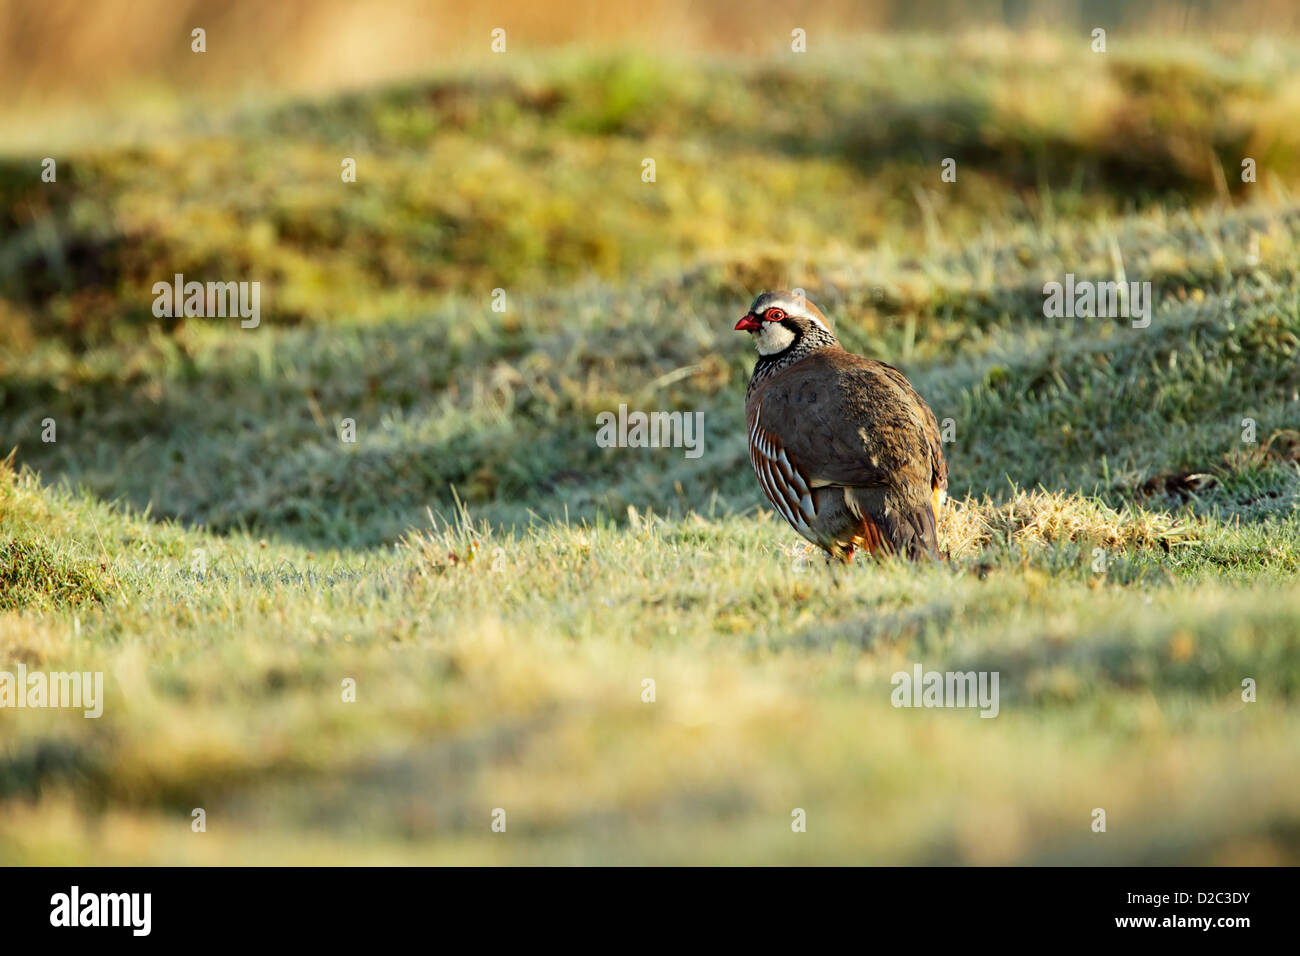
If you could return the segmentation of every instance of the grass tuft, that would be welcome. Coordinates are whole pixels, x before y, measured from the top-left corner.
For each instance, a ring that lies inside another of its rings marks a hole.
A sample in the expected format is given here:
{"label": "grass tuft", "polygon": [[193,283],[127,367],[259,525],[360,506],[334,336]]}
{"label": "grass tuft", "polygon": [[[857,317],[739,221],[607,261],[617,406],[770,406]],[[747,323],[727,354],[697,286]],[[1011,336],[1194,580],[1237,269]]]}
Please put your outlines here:
{"label": "grass tuft", "polygon": [[1018,488],[1009,499],[997,503],[990,496],[951,502],[940,521],[941,543],[955,556],[966,556],[993,545],[1023,545],[1048,546],[1068,542],[1088,542],[1110,549],[1170,548],[1191,543],[1197,539],[1196,525],[1187,518],[1130,505],[1114,509],[1098,498],[1041,490],[1030,492]]}

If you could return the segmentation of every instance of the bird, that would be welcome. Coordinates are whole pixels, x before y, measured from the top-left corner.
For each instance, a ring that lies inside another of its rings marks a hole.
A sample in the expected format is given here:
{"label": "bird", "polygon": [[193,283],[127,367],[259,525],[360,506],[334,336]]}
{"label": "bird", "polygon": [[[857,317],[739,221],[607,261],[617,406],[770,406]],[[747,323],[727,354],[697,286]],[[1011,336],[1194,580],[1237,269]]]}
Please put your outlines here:
{"label": "bird", "polygon": [[935,414],[900,371],[892,366],[844,350],[825,315],[801,293],[769,290],[759,295],[734,329],[750,333],[759,354],[744,399],[750,460],[762,490],[775,509],[800,535],[825,551],[829,559],[849,563],[859,550],[878,558],[898,554],[914,561],[942,560],[936,527],[947,497],[948,471]]}

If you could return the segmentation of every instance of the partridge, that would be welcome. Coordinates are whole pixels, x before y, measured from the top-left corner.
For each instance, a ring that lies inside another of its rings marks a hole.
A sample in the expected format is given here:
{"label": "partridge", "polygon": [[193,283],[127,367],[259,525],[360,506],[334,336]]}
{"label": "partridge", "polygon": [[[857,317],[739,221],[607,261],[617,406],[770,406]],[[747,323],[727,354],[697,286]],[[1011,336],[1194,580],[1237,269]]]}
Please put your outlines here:
{"label": "partridge", "polygon": [[948,470],[934,413],[896,368],[843,350],[821,310],[800,295],[779,291],[762,293],[734,328],[750,332],[759,354],[745,397],[750,459],[763,491],[778,513],[801,535],[832,556],[848,563],[858,548],[875,555],[900,554],[914,560],[940,557],[936,526],[946,495]]}

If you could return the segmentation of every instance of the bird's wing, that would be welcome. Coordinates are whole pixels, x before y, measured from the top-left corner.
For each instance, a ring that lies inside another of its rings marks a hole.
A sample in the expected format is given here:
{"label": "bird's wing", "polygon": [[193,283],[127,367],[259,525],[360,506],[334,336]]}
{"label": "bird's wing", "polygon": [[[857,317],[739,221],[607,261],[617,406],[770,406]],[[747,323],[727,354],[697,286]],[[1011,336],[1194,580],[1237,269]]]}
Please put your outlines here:
{"label": "bird's wing", "polygon": [[934,470],[932,449],[938,449],[938,430],[933,414],[898,371],[886,365],[843,352],[815,355],[780,374],[756,398],[753,428],[780,448],[813,488],[830,485],[853,487],[890,486],[931,487]]}
{"label": "bird's wing", "polygon": [[937,419],[931,408],[920,396],[899,370],[885,363],[876,362],[882,371],[900,388],[906,393],[922,412],[922,429],[931,464],[931,488],[937,492],[946,492],[948,481],[948,466],[942,450],[942,443]]}

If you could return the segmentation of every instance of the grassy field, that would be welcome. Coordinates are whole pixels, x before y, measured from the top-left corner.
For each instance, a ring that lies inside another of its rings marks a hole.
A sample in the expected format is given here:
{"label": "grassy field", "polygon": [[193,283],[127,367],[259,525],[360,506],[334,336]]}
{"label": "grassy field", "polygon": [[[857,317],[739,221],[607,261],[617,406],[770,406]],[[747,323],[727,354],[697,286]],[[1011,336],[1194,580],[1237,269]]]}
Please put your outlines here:
{"label": "grassy field", "polygon": [[[0,709],[0,863],[1300,863],[1300,207],[1296,203],[1300,46],[1132,41],[1101,57],[1074,40],[1037,36],[859,40],[811,58],[564,53],[515,57],[398,86],[220,112],[66,145],[54,184],[39,181],[41,151],[0,156],[0,445],[0,601],[0,670],[104,671],[105,713]],[[744,448],[743,395],[753,349],[731,326],[760,289],[799,286],[831,316],[846,347],[899,365],[954,432],[945,566],[823,565],[763,503]],[[1042,285],[1065,275],[1151,282],[1157,308],[1148,329],[1117,319],[1044,319]],[[1000,713],[892,708],[890,675],[913,666],[1000,673]],[[186,278],[263,282],[263,321],[153,317],[153,282]],[[596,414],[619,407],[704,412],[704,451],[596,447]],[[1256,159],[1258,182],[1241,183],[1241,158]],[[357,159],[358,182],[340,181],[342,158]],[[957,183],[939,181],[943,158],[957,159]]]}

